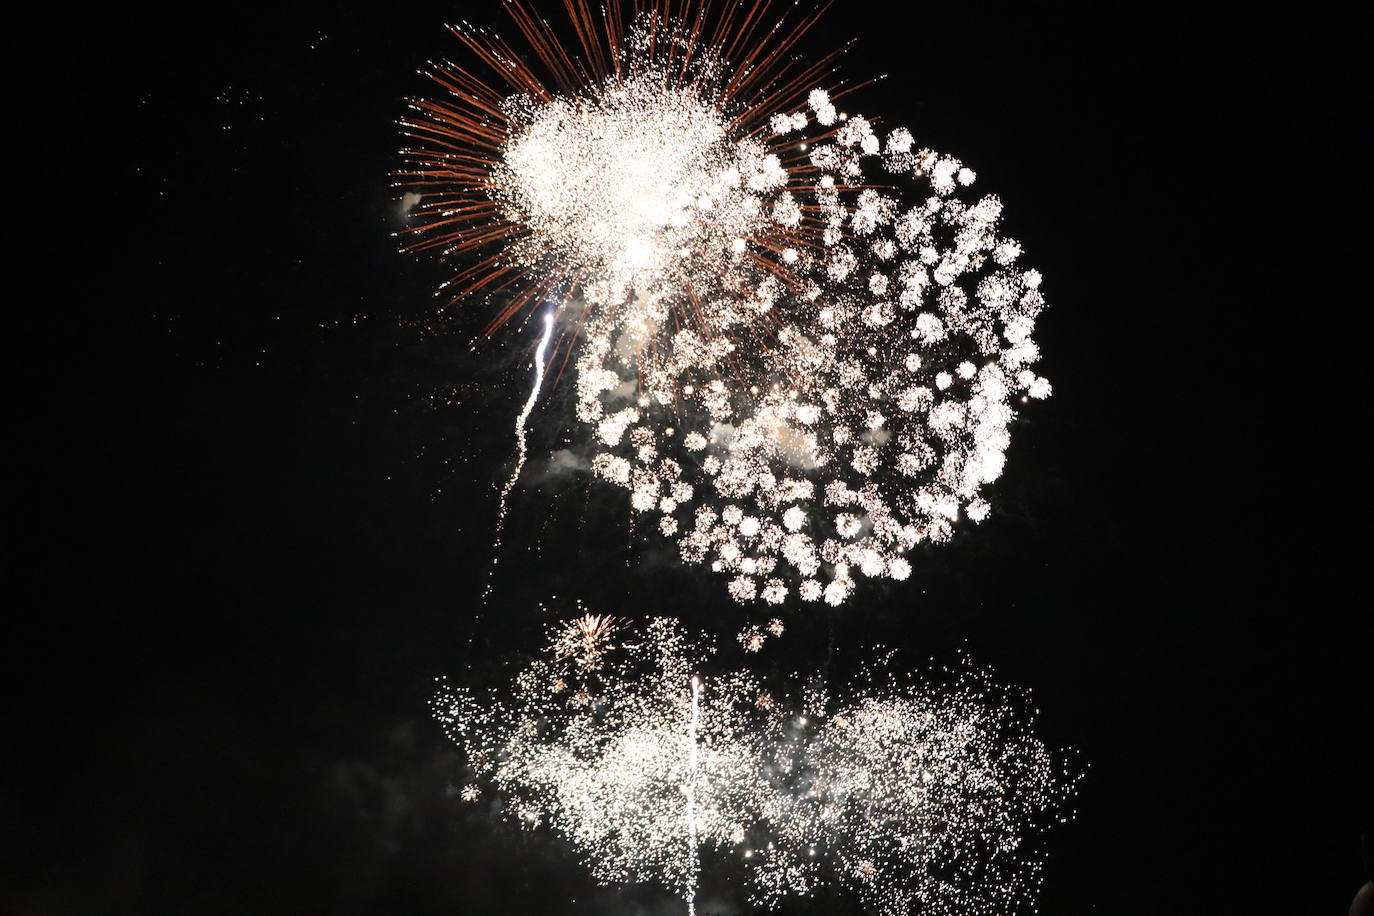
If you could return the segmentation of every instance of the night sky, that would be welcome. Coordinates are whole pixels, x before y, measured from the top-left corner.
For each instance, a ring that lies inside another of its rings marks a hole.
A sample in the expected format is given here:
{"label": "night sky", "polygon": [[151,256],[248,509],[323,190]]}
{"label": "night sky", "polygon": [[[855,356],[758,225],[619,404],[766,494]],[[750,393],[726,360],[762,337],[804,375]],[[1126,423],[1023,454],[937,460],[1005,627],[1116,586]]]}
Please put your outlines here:
{"label": "night sky", "polygon": [[[428,92],[424,62],[461,53],[445,21],[503,22],[497,3],[312,3],[106,11],[34,31],[47,60],[11,89],[54,93],[21,106],[27,168],[14,182],[37,203],[11,205],[22,251],[7,310],[11,416],[4,566],[7,709],[0,910],[20,914],[668,914],[682,909],[662,890],[598,888],[556,839],[517,831],[454,798],[463,763],[426,711],[435,676],[491,676],[501,660],[536,651],[548,610],[675,616],[728,644],[747,619],[715,576],[679,565],[656,532],[633,525],[625,492],[548,463],[575,433],[567,375],[532,415],[531,461],[514,495],[492,604],[473,622],[535,335],[514,326],[469,350],[487,314],[481,304],[442,311],[440,264],[397,251],[399,118],[406,97]],[[887,76],[848,105],[910,126],[919,142],[962,158],[1006,204],[1006,232],[1022,241],[1050,303],[1037,330],[1054,396],[1023,411],[988,521],[914,557],[911,580],[864,587],[842,609],[789,609],[787,634],[758,663],[779,673],[858,665],[875,643],[897,648],[910,667],[970,662],[1032,692],[1040,733],[1085,768],[1072,822],[1047,835],[1043,914],[1343,913],[1369,868],[1360,851],[1374,801],[1368,564],[1369,289],[1369,31],[1308,3],[1275,18],[1202,15],[1184,7],[1002,12],[976,3],[894,13],[895,4],[839,0],[808,49],[856,38],[845,73]],[[838,894],[785,905],[786,914],[859,913]],[[718,877],[705,896],[721,912],[744,913],[740,888]]]}

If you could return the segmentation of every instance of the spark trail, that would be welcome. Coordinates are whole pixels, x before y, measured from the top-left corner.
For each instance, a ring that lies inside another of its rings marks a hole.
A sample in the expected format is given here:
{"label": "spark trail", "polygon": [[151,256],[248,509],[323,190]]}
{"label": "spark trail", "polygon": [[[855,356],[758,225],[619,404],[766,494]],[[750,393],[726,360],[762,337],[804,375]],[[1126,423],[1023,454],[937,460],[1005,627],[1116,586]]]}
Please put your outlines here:
{"label": "spark trail", "polygon": [[688,885],[687,892],[688,916],[696,916],[695,899],[699,869],[698,833],[696,811],[696,785],[698,778],[698,733],[700,717],[700,680],[694,675],[691,680],[691,714],[689,732],[689,771],[685,794],[689,845],[687,876]]}
{"label": "spark trail", "polygon": [[498,562],[504,522],[508,506],[508,497],[523,469],[527,456],[527,446],[525,425],[541,390],[545,369],[545,357],[553,329],[554,310],[550,309],[544,316],[544,331],[535,354],[533,384],[529,395],[514,425],[517,445],[517,460],[511,475],[501,489],[495,536],[486,584],[482,596],[484,604],[491,594],[494,569]]}

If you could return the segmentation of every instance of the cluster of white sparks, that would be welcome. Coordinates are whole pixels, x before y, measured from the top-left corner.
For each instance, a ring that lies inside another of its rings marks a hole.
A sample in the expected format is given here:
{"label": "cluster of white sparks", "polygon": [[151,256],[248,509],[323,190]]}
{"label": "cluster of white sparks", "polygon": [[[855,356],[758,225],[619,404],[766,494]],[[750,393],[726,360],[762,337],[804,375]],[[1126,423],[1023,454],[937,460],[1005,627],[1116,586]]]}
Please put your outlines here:
{"label": "cluster of white sparks", "polygon": [[731,141],[722,112],[691,86],[669,87],[663,73],[651,69],[613,80],[585,98],[515,99],[509,104],[513,135],[494,174],[495,198],[506,218],[529,231],[509,252],[514,259],[533,264],[578,265],[587,299],[619,305],[632,295],[642,299],[681,296],[684,284],[699,283],[715,269],[736,238],[754,235],[769,222],[762,208],[762,195],[785,184],[788,176],[777,158],[752,139]]}
{"label": "cluster of white sparks", "polygon": [[546,825],[577,848],[596,879],[604,883],[661,882],[693,904],[701,855],[731,861],[748,875],[751,903],[764,907],[828,884],[850,886],[873,912],[888,916],[918,912],[932,916],[1011,913],[1034,895],[1041,865],[1030,834],[1056,816],[1074,783],[1003,690],[970,673],[951,689],[898,683],[880,666],[838,701],[822,685],[812,684],[794,698],[774,698],[752,673],[703,674],[712,651],[688,640],[674,622],[656,619],[640,629],[606,629],[584,619],[553,628],[547,652],[518,672],[512,685],[488,693],[444,686],[435,702],[436,713],[465,752],[474,776],[461,795],[472,803],[494,795],[493,805],[509,820],[530,830]]}
{"label": "cluster of white sparks", "polygon": [[[916,544],[949,540],[960,517],[981,522],[991,511],[983,490],[1002,473],[1016,404],[1050,394],[1050,384],[1035,372],[1034,321],[1044,306],[1038,272],[1021,264],[1021,245],[999,234],[1000,200],[968,195],[976,175],[956,160],[919,147],[905,128],[880,137],[863,117],[839,114],[824,91],[815,90],[804,110],[775,116],[771,127],[808,152],[803,175],[751,183],[742,212],[765,215],[781,232],[808,223],[818,228],[808,245],[747,256],[758,243],[737,234],[721,249],[716,280],[700,277],[690,295],[695,323],[681,321],[668,293],[604,295],[596,286],[578,365],[578,413],[597,443],[596,474],[628,490],[635,512],[656,515],[662,535],[676,539],[682,558],[724,574],[735,600],[844,602],[860,577],[905,579],[912,570],[906,555]],[[692,133],[645,110],[640,120],[654,148],[692,141]],[[643,195],[616,170],[599,174],[615,198]],[[729,220],[718,227],[728,237],[737,224]]]}

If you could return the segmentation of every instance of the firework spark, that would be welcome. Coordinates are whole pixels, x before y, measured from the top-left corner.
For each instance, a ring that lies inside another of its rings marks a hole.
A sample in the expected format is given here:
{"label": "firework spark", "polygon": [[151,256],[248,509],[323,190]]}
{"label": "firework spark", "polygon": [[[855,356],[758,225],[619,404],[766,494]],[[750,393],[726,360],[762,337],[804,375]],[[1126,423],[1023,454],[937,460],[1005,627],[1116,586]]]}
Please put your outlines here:
{"label": "firework spark", "polygon": [[[766,0],[725,4],[679,0],[592,9],[589,0],[564,0],[579,47],[570,49],[519,0],[506,4],[532,55],[467,25],[453,31],[499,84],[487,84],[468,66],[441,64],[431,74],[447,97],[413,102],[402,182],[419,200],[407,247],[441,252],[459,266],[444,288],[453,298],[500,302],[486,332],[544,301],[563,300],[566,346],[575,347],[577,416],[596,445],[593,472],[628,491],[630,506],[676,542],[683,559],[723,575],[734,600],[845,602],[861,578],[907,578],[913,546],[949,539],[961,517],[980,521],[991,511],[983,490],[1001,475],[1017,404],[1051,391],[1035,370],[1040,274],[1019,264],[1021,245],[999,233],[1001,204],[995,197],[967,198],[976,175],[956,159],[919,147],[905,128],[879,136],[867,119],[839,111],[829,56],[807,65],[792,51],[817,17],[768,25]],[[634,634],[614,619],[589,614],[552,631],[549,651],[498,693],[446,688],[435,710],[467,754],[475,778],[460,793],[473,801],[489,786],[507,816],[525,827],[547,825],[571,842],[601,882],[656,880],[682,894],[692,914],[704,852],[742,867],[761,906],[829,883],[851,886],[876,913],[1007,913],[1032,896],[1039,861],[1021,840],[1064,802],[1072,783],[1002,692],[974,676],[943,692],[872,671],[839,698],[815,684],[793,697],[746,672],[707,674],[710,652],[661,620]],[[517,466],[501,492],[493,567],[510,494],[526,458],[525,425],[541,389],[553,315],[546,315],[532,390],[516,422]],[[784,630],[778,619],[739,633],[740,647],[754,653]]]}
{"label": "firework spark", "polygon": [[[600,446],[592,469],[629,492],[633,511],[655,516],[661,533],[677,540],[682,558],[725,575],[732,598],[780,604],[790,597],[839,604],[852,595],[858,577],[904,579],[912,572],[906,553],[919,543],[947,541],[961,516],[979,522],[991,511],[983,489],[1002,474],[1016,404],[1050,394],[1050,384],[1031,369],[1039,356],[1033,325],[1044,304],[1037,270],[1018,266],[1022,247],[998,232],[1002,206],[996,196],[960,199],[976,176],[955,159],[915,147],[910,131],[898,127],[883,142],[864,118],[837,114],[827,94],[817,89],[804,112],[778,115],[775,127],[805,140],[814,174],[788,197],[825,224],[820,245],[794,257],[795,287],[764,275],[752,289],[752,300],[780,322],[772,344],[749,353],[708,343],[687,329],[647,352],[636,325],[606,321],[590,326],[579,362],[579,414]],[[734,314],[723,305],[713,313],[722,321]],[[626,404],[627,379],[638,396]]]}
{"label": "firework spark", "polygon": [[411,250],[435,250],[465,265],[443,287],[455,303],[471,296],[503,297],[504,303],[488,325],[489,332],[553,289],[580,290],[588,309],[613,313],[639,300],[684,326],[700,326],[704,297],[739,298],[732,263],[786,272],[780,253],[809,243],[816,230],[802,225],[782,199],[798,172],[808,170],[786,143],[760,139],[769,113],[829,74],[834,54],[804,65],[790,52],[820,14],[765,27],[764,3],[724,5],[687,0],[635,5],[628,14],[615,2],[595,11],[587,0],[564,0],[580,48],[564,48],[547,24],[518,0],[505,5],[533,54],[524,58],[502,39],[464,24],[452,31],[499,82],[489,85],[468,65],[441,63],[429,74],[447,97],[415,100],[402,124],[409,141],[399,185],[418,197],[414,224],[403,233]]}
{"label": "firework spark", "polygon": [[688,772],[684,790],[686,799],[688,863],[687,874],[688,888],[687,892],[688,916],[695,916],[695,897],[700,866],[699,857],[699,828],[696,809],[696,797],[699,787],[700,777],[699,754],[700,708],[701,680],[694,675],[691,679],[691,708],[688,732]]}
{"label": "firework spark", "polygon": [[487,581],[482,597],[484,601],[491,595],[493,571],[498,562],[504,522],[508,506],[508,498],[524,467],[527,457],[526,424],[536,402],[544,380],[546,356],[554,325],[554,313],[552,309],[544,315],[544,330],[534,356],[534,377],[530,392],[516,420],[514,428],[517,447],[515,465],[510,476],[500,490],[500,499],[491,560],[488,569]]}
{"label": "firework spark", "polygon": [[558,659],[572,659],[581,670],[593,670],[599,667],[606,651],[611,647],[611,638],[620,627],[620,621],[608,615],[586,614],[560,629],[554,644],[554,650]]}
{"label": "firework spark", "polygon": [[966,202],[955,196],[977,177],[959,161],[918,146],[904,127],[880,137],[867,119],[838,111],[836,93],[820,86],[834,55],[804,66],[790,53],[820,14],[764,28],[766,4],[637,3],[627,16],[614,2],[595,14],[587,0],[564,0],[579,48],[565,48],[543,20],[516,0],[507,9],[534,54],[529,63],[498,37],[464,26],[453,30],[471,53],[501,79],[493,87],[459,64],[439,64],[431,75],[449,98],[413,102],[402,183],[419,198],[410,244],[468,261],[448,285],[455,298],[500,295],[505,301],[488,330],[556,291],[580,305],[565,337],[582,340],[577,377],[578,414],[602,449],[593,466],[599,475],[629,490],[635,513],[655,513],[662,534],[676,539],[683,559],[722,573],[735,600],[844,602],[860,577],[905,579],[915,544],[948,540],[959,518],[981,521],[991,510],[982,490],[1001,475],[1015,402],[1049,395],[1050,383],[1035,373],[1034,319],[1043,307],[1037,271],[1017,267],[1021,245],[997,233],[1002,204],[994,196]]}
{"label": "firework spark", "polygon": [[[972,672],[949,690],[898,682],[885,667],[874,668],[841,698],[814,682],[793,701],[774,700],[747,671],[704,676],[712,650],[688,641],[675,623],[656,619],[639,631],[624,630],[593,672],[570,665],[563,644],[573,624],[552,629],[548,652],[516,675],[513,687],[487,693],[446,685],[436,699],[435,712],[466,754],[476,780],[489,784],[507,818],[526,829],[547,825],[577,848],[595,877],[606,884],[655,880],[680,893],[692,911],[702,853],[747,874],[753,903],[764,907],[828,884],[848,887],[881,916],[1012,913],[1034,896],[1040,865],[1032,835],[1064,806],[1074,783],[1055,754],[1033,735],[1013,696]],[[589,697],[581,704],[548,686],[558,677],[570,678]]]}

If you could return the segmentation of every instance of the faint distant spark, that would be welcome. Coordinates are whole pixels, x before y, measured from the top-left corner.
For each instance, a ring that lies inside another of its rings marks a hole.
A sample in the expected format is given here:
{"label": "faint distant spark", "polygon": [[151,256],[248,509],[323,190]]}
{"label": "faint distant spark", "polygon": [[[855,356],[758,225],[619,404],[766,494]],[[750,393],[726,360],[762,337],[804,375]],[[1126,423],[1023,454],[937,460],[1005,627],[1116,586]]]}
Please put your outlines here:
{"label": "faint distant spark", "polygon": [[536,351],[534,361],[534,379],[530,393],[515,423],[515,432],[517,444],[517,460],[511,475],[500,491],[500,505],[497,518],[495,536],[487,580],[482,599],[486,601],[492,590],[492,575],[498,562],[504,519],[507,513],[508,496],[522,472],[527,456],[527,446],[525,425],[541,390],[545,369],[545,359],[553,328],[554,310],[550,309],[544,316],[544,331]]}

